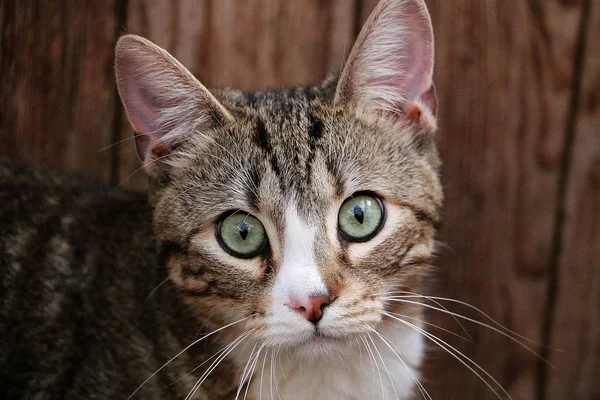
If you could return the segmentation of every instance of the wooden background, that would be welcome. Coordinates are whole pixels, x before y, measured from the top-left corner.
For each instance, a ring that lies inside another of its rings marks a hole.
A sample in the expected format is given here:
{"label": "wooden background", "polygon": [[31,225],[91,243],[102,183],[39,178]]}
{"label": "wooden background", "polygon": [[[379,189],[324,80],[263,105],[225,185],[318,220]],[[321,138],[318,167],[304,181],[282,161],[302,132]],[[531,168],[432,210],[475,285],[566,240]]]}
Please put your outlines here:
{"label": "wooden background", "polygon": [[[515,399],[600,399],[600,114],[600,1],[594,0],[428,0],[437,39],[437,81],[440,109],[440,147],[443,155],[448,214],[439,239],[448,245],[440,255],[436,294],[454,297],[480,307],[506,326],[544,345],[534,347],[557,367],[552,368],[493,331],[475,326],[467,327],[476,344],[441,335],[497,378]],[[338,70],[353,40],[376,1],[370,0],[180,0],[166,1],[116,0],[95,1],[1,0],[0,9],[0,152],[38,164],[49,164],[76,171],[129,188],[144,188],[143,172],[127,178],[139,166],[131,140],[112,145],[132,135],[118,100],[113,77],[113,48],[117,37],[125,30],[145,36],[172,52],[208,86],[228,85],[246,89],[317,82],[331,70]],[[435,399],[492,399],[494,394],[469,371],[442,351],[431,351],[424,384]],[[450,329],[457,329],[453,321],[430,316]],[[451,309],[473,315],[460,306]]]}

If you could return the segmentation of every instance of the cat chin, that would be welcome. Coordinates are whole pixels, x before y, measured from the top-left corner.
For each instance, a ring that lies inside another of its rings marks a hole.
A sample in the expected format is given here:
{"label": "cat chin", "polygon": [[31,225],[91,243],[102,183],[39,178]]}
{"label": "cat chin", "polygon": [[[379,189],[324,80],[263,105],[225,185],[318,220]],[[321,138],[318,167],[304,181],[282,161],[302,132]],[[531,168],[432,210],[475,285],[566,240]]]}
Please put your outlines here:
{"label": "cat chin", "polygon": [[343,354],[347,354],[349,351],[356,350],[358,346],[356,338],[336,338],[317,334],[313,334],[297,342],[289,342],[273,347],[278,350],[288,354],[290,358],[305,361],[331,360],[333,358],[340,358]]}
{"label": "cat chin", "polygon": [[293,350],[293,354],[299,359],[310,361],[316,361],[325,359],[330,360],[333,358],[341,358],[341,355],[348,352],[353,347],[353,343],[337,339],[319,338],[313,341],[299,345]]}

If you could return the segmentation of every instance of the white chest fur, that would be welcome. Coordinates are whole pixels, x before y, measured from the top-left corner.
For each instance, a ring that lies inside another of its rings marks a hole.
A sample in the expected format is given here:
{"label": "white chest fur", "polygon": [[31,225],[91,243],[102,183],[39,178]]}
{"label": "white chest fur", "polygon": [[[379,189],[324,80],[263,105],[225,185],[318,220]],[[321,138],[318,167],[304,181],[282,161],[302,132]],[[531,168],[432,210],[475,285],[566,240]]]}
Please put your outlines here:
{"label": "white chest fur", "polygon": [[417,390],[416,381],[419,376],[417,370],[422,361],[424,346],[422,335],[407,327],[395,325],[382,327],[380,334],[386,338],[390,346],[375,334],[364,338],[368,345],[361,341],[343,354],[334,354],[325,360],[294,360],[282,351],[276,356],[269,353],[258,358],[252,381],[249,397],[256,399],[323,400],[337,399],[344,400],[380,399],[399,400],[408,399]]}

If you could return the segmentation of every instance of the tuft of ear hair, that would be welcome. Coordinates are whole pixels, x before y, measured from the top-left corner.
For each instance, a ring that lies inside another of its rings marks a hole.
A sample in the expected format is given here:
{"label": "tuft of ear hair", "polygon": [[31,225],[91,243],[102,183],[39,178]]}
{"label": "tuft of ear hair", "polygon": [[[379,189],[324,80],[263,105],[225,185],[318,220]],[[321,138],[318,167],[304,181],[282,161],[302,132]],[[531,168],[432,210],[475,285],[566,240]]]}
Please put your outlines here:
{"label": "tuft of ear hair", "polygon": [[434,40],[431,20],[424,0],[381,0],[366,22],[359,35],[341,74],[335,96],[334,104],[350,102],[361,110],[368,109],[395,120],[414,122],[431,130],[435,129],[436,103],[435,89],[433,84]]}
{"label": "tuft of ear hair", "polygon": [[121,37],[117,42],[115,65],[118,90],[130,122],[133,127],[137,151],[147,172],[158,166],[165,167],[168,163],[160,161],[169,157],[188,137],[214,128],[215,124],[222,123],[234,119],[227,110],[188,70],[166,51],[148,40],[132,34]]}

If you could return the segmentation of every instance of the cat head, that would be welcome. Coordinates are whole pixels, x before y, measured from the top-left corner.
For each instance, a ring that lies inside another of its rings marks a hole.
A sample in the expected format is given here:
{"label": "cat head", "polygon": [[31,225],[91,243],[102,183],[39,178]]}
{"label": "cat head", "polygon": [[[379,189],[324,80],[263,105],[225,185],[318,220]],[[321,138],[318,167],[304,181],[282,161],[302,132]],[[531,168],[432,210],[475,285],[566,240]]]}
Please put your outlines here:
{"label": "cat head", "polygon": [[442,202],[442,190],[438,175],[439,161],[434,141],[436,104],[433,83],[433,36],[429,15],[422,0],[389,0],[380,2],[360,34],[339,77],[319,86],[249,93],[227,90],[209,92],[189,71],[164,50],[139,36],[123,35],[116,47],[116,71],[120,95],[135,133],[136,149],[150,177],[154,229],[172,281],[185,301],[203,323],[214,329],[243,320],[229,329],[235,333],[250,332],[249,337],[269,347],[287,348],[305,354],[321,355],[386,323],[384,312],[394,308],[381,297],[399,290],[418,292],[432,255],[433,240]]}

